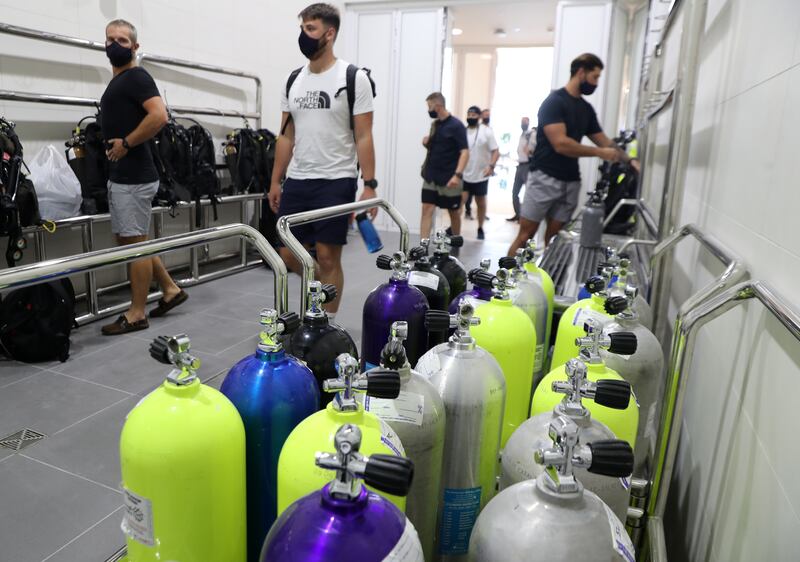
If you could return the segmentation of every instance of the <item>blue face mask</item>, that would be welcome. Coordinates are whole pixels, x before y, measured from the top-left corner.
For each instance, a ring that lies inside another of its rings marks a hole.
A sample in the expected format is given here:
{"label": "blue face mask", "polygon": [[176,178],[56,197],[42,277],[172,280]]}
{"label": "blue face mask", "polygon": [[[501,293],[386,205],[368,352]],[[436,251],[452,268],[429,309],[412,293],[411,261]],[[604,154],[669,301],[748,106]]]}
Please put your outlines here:
{"label": "blue face mask", "polygon": [[130,47],[125,47],[114,41],[107,45],[105,49],[111,65],[115,67],[121,67],[130,63],[133,57],[133,51]]}

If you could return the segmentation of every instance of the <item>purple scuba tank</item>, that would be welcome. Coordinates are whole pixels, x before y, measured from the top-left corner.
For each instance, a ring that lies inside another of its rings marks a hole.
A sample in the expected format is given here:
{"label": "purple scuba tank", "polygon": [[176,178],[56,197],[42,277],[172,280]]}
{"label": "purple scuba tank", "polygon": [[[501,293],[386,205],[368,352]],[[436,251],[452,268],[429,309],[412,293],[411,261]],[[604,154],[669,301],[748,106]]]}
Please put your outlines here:
{"label": "purple scuba tank", "polygon": [[362,370],[376,368],[380,363],[381,353],[386,342],[390,338],[392,324],[397,321],[404,321],[408,323],[408,336],[404,343],[408,360],[413,365],[427,351],[428,333],[424,324],[425,314],[429,308],[427,298],[418,288],[409,284],[408,279],[411,268],[403,252],[396,252],[392,256],[382,255],[377,258],[376,263],[379,269],[393,271],[389,281],[377,287],[368,295],[363,308],[361,358]]}
{"label": "purple scuba tank", "polygon": [[288,507],[269,531],[261,552],[260,562],[336,562],[347,559],[362,562],[423,562],[422,548],[414,526],[397,507],[387,500],[365,488],[360,479],[379,490],[396,495],[408,494],[414,471],[413,463],[406,458],[377,454],[367,457],[359,453],[362,432],[357,425],[347,424],[339,428],[334,438],[336,454],[317,452],[315,462],[318,467],[336,471],[336,478],[322,489],[305,496]]}
{"label": "purple scuba tank", "polygon": [[448,311],[451,315],[457,314],[459,310],[459,304],[462,298],[466,298],[475,307],[480,304],[474,301],[480,301],[487,302],[491,301],[492,295],[492,290],[479,286],[474,283],[474,276],[477,272],[482,271],[488,272],[490,268],[491,262],[490,258],[486,258],[481,260],[479,268],[475,268],[469,271],[467,275],[469,282],[473,284],[471,289],[455,296],[450,303]]}

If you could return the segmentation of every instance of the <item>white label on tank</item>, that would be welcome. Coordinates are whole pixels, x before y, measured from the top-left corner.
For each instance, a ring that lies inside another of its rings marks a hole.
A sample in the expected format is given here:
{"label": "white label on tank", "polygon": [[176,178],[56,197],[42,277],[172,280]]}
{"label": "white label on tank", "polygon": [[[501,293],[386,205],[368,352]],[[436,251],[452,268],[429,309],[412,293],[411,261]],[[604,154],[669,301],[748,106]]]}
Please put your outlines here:
{"label": "white label on tank", "polygon": [[606,511],[608,519],[610,525],[612,544],[615,550],[628,562],[635,562],[635,551],[632,542],[623,525],[618,518],[608,506],[604,503],[603,505]]}
{"label": "white label on tank", "polygon": [[399,437],[387,423],[380,418],[378,418],[381,428],[381,440],[387,447],[391,449],[396,456],[405,456],[405,451]]}
{"label": "white label on tank", "polygon": [[604,315],[592,309],[586,308],[580,308],[576,313],[573,320],[573,325],[582,327],[586,320],[593,319],[599,323],[601,327],[609,321],[610,317]]}
{"label": "white label on tank", "polygon": [[431,273],[419,271],[410,271],[408,278],[408,283],[411,285],[428,287],[434,291],[438,289],[440,278],[436,275]]}
{"label": "white label on tank", "polygon": [[414,369],[423,376],[429,379],[441,370],[441,364],[439,354],[431,350],[423,355],[418,361],[418,362]]}
{"label": "white label on tank", "polygon": [[383,558],[383,562],[424,562],[423,554],[421,544],[416,530],[410,520],[406,517],[406,524],[404,530],[394,548]]}
{"label": "white label on tank", "polygon": [[152,504],[150,500],[134,493],[123,487],[123,495],[124,507],[123,518],[121,526],[122,531],[129,537],[134,540],[148,546],[154,546],[154,538],[152,508]]}
{"label": "white label on tank", "polygon": [[386,399],[374,398],[367,396],[364,400],[364,406],[365,410],[373,413],[386,422],[396,421],[421,426],[422,424],[424,409],[424,395],[401,391],[396,399]]}
{"label": "white label on tank", "polygon": [[541,344],[536,346],[535,359],[534,372],[538,373],[542,370],[544,361],[545,349],[545,344]]}

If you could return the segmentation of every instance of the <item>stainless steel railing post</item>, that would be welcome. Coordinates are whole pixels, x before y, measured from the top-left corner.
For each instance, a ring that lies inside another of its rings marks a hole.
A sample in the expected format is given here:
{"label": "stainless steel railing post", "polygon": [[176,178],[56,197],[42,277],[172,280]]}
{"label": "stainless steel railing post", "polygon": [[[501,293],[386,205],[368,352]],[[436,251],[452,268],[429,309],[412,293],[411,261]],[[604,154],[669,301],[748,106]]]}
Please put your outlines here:
{"label": "stainless steel railing post", "polygon": [[291,226],[295,226],[324,219],[345,215],[355,212],[376,207],[384,209],[400,230],[399,250],[407,253],[409,245],[409,231],[407,223],[394,206],[383,199],[369,199],[367,200],[284,216],[278,220],[277,231],[281,240],[299,260],[303,268],[301,279],[301,315],[305,314],[307,303],[307,294],[309,283],[315,280],[315,267],[314,260],[305,248],[290,230]]}

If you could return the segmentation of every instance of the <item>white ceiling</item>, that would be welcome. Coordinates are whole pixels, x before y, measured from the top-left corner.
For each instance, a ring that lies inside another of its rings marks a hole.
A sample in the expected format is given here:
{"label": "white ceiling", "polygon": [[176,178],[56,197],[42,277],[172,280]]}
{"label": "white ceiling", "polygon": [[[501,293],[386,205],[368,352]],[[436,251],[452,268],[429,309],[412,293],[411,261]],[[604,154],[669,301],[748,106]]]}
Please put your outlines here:
{"label": "white ceiling", "polygon": [[[554,33],[548,30],[554,28],[557,0],[529,0],[521,3],[501,3],[460,5],[448,8],[452,22],[452,27],[463,29],[463,34],[451,37],[453,46],[466,45],[486,45],[499,46],[526,45],[553,46]],[[503,28],[507,34],[505,38],[499,38],[494,35],[494,29]]]}

